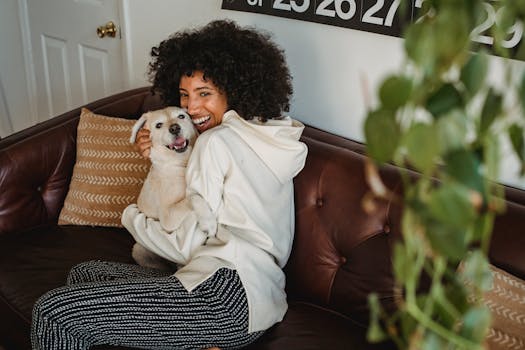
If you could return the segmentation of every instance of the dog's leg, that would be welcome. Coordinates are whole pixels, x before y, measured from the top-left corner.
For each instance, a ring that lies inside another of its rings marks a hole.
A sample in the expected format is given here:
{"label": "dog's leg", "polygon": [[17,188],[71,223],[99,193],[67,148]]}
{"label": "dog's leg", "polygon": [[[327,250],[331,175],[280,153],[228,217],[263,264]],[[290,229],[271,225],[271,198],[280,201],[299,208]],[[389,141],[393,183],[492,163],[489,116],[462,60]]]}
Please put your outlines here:
{"label": "dog's leg", "polygon": [[177,265],[174,263],[161,257],[150,251],[140,244],[135,242],[132,249],[132,256],[135,261],[140,265],[145,267],[164,270],[169,271],[174,271],[177,269]]}
{"label": "dog's leg", "polygon": [[217,230],[217,219],[208,204],[203,197],[198,194],[194,193],[189,196],[189,200],[194,211],[197,216],[198,222],[198,227],[209,237],[215,237]]}
{"label": "dog's leg", "polygon": [[166,204],[168,203],[161,203],[160,208],[159,217],[159,221],[163,229],[168,232],[172,232],[181,228],[181,226],[185,220],[192,212],[191,204],[186,200],[188,199],[184,198],[176,203]]}

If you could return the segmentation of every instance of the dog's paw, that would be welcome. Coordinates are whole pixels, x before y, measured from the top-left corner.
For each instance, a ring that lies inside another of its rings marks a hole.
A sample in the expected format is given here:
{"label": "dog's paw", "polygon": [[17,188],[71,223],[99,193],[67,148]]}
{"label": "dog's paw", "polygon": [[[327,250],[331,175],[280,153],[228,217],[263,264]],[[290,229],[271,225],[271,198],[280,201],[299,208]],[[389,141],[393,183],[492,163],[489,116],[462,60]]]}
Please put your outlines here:
{"label": "dog's paw", "polygon": [[198,219],[198,225],[199,229],[205,233],[208,237],[212,237],[216,235],[217,229],[217,222],[215,217],[213,216],[199,216]]}

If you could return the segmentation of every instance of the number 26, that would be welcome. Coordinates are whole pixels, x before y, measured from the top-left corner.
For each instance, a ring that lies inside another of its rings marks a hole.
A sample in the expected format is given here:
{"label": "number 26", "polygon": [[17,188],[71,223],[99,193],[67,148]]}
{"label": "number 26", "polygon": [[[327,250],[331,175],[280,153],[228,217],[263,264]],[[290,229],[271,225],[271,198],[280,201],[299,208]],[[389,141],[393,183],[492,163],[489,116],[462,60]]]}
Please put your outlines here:
{"label": "number 26", "polygon": [[[331,17],[335,17],[336,15],[340,18],[344,20],[349,20],[355,15],[357,7],[355,0],[335,0],[335,11],[326,8],[334,2],[334,0],[323,0],[319,5],[316,10],[316,14],[319,15]],[[347,2],[349,6],[348,10],[345,12],[342,7],[343,2]]]}

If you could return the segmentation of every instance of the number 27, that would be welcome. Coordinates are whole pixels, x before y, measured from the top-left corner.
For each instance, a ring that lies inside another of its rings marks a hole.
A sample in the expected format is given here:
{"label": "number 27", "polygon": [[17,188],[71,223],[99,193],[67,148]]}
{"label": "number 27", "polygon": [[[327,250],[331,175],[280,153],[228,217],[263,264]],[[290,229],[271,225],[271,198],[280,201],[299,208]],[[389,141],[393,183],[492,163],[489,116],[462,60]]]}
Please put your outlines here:
{"label": "number 27", "polygon": [[394,0],[391,5],[383,22],[383,18],[374,16],[377,12],[383,8],[384,4],[384,0],[376,0],[376,3],[365,12],[361,21],[364,22],[379,25],[392,26],[392,25],[396,12],[399,7],[401,0]]}

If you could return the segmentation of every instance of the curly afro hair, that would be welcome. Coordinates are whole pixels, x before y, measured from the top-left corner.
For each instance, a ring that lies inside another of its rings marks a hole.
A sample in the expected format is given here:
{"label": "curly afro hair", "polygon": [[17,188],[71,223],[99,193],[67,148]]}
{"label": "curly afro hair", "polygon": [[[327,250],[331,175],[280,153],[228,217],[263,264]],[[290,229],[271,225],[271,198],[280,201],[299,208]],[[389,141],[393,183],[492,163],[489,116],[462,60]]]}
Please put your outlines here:
{"label": "curly afro hair", "polygon": [[270,39],[270,35],[251,28],[242,28],[232,21],[218,19],[199,29],[177,32],[151,50],[152,61],[149,65],[148,76],[153,85],[151,90],[160,95],[164,103],[171,105],[180,105],[179,83],[183,74],[189,76],[195,71],[202,71],[206,80],[210,79],[217,88],[226,95],[229,109],[233,109],[244,119],[259,117],[264,120],[280,118],[282,112],[288,112],[292,91],[291,76],[282,50]]}

